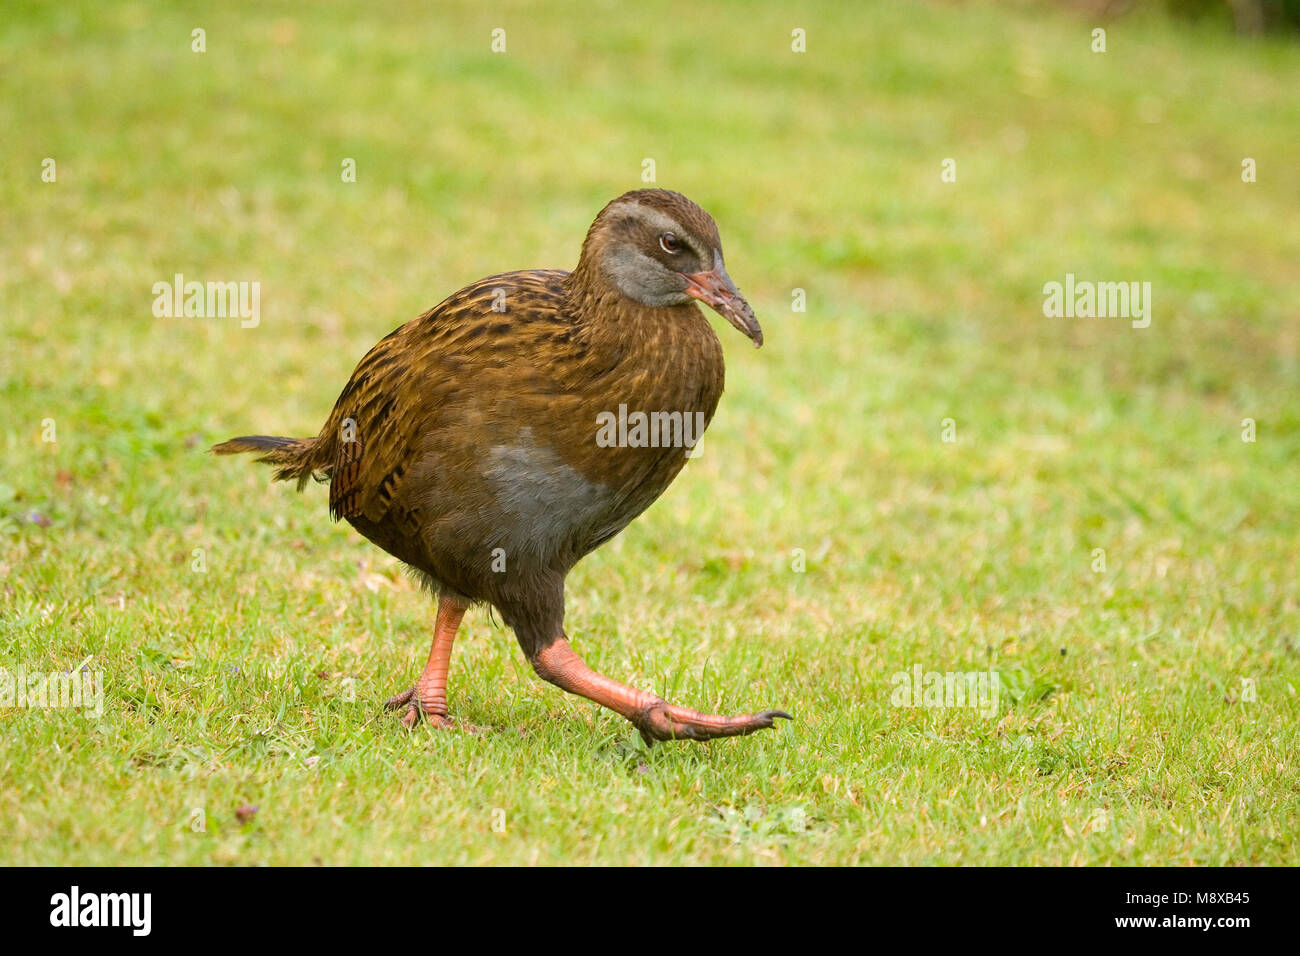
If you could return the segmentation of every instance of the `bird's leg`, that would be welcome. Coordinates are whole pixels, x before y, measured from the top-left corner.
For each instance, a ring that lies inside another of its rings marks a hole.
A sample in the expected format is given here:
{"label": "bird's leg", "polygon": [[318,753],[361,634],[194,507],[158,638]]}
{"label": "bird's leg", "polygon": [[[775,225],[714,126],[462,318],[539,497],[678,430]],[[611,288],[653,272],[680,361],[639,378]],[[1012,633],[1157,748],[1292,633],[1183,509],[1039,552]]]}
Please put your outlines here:
{"label": "bird's leg", "polygon": [[743,735],[774,726],[775,717],[791,719],[789,714],[778,710],[735,716],[706,714],[673,705],[651,693],[634,689],[591,670],[573,650],[565,638],[561,637],[548,646],[535,652],[531,662],[540,676],[565,690],[587,698],[626,717],[637,727],[647,744],[657,740],[679,739],[706,740],[711,738]]}
{"label": "bird's leg", "polygon": [[446,688],[451,652],[459,626],[467,608],[456,599],[443,595],[439,600],[433,640],[429,656],[423,672],[414,686],[409,690],[388,700],[384,708],[391,710],[405,706],[407,709],[402,718],[403,725],[410,729],[424,716],[435,726],[449,726]]}

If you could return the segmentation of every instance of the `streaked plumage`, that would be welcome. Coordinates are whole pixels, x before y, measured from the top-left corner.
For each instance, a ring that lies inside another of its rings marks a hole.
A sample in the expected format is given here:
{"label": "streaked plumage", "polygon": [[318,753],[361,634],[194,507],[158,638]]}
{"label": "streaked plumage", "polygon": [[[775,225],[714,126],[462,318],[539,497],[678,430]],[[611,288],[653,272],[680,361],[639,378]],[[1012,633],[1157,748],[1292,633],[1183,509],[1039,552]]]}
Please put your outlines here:
{"label": "streaked plumage", "polygon": [[[443,603],[450,635],[439,632],[448,656],[460,609],[480,601],[496,606],[541,675],[625,713],[649,738],[721,736],[770,726],[778,711],[742,718],[711,718],[697,728],[686,718],[661,720],[659,710],[693,714],[616,684],[636,699],[612,701],[555,678],[559,654],[571,655],[563,632],[565,575],[580,558],[618,533],[664,491],[687,461],[683,447],[600,447],[596,441],[598,415],[619,407],[713,416],[725,383],[722,346],[693,299],[704,299],[760,344],[757,322],[725,274],[716,227],[705,212],[677,193],[642,189],[611,202],[592,224],[575,271],[542,270],[502,273],[475,282],[384,338],[361,360],[317,437],[304,439],[241,437],[214,447],[217,453],[260,451],[278,480],[329,481],[330,513],[421,573]],[[432,706],[417,684],[407,719],[446,716],[445,695]]]}

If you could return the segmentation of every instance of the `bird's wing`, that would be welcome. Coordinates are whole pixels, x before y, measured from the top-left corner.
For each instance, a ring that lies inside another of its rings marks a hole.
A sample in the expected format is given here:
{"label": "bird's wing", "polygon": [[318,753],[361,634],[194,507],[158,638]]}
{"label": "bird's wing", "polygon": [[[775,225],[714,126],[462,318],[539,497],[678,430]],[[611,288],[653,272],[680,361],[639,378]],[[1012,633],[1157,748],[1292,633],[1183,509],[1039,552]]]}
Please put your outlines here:
{"label": "bird's wing", "polygon": [[501,379],[519,364],[518,350],[568,321],[563,314],[563,278],[568,274],[560,270],[536,270],[491,276],[473,283],[379,341],[359,363],[318,439],[317,467],[330,479],[330,510],[335,519],[362,517],[377,523],[389,513],[418,450],[440,426],[439,410],[464,398],[462,392]]}

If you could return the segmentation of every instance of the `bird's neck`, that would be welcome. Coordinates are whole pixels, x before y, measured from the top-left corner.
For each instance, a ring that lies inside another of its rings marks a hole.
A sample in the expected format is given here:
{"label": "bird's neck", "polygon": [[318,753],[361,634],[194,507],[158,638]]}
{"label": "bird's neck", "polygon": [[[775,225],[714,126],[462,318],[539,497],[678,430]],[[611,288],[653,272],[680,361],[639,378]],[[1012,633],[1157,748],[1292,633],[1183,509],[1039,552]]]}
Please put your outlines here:
{"label": "bird's neck", "polygon": [[618,399],[649,411],[700,411],[711,418],[723,388],[725,372],[721,345],[708,320],[694,303],[668,307],[651,307],[630,299],[599,269],[584,259],[565,280],[565,311],[573,320],[575,345],[583,352],[582,374],[596,379],[608,376],[619,392]]}
{"label": "bird's neck", "polygon": [[615,317],[626,313],[638,304],[622,295],[607,275],[588,257],[584,246],[584,253],[576,267],[564,280],[564,310],[585,337],[600,337],[617,335]]}
{"label": "bird's neck", "polygon": [[703,346],[710,340],[717,342],[712,328],[693,302],[669,307],[647,305],[628,297],[592,259],[584,254],[577,266],[564,280],[564,308],[585,344],[591,348],[625,354],[643,350],[671,354],[677,350]]}

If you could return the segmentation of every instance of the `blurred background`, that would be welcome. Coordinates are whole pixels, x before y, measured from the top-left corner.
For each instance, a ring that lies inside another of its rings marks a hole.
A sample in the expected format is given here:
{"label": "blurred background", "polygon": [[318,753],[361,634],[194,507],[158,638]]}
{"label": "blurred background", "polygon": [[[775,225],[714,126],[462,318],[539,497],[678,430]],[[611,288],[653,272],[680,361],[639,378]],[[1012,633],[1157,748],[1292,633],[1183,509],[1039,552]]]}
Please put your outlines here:
{"label": "blurred background", "polygon": [[[1300,344],[1300,3],[1230,2],[7,4],[0,16],[0,577],[6,654],[75,665],[90,653],[117,680],[110,748],[42,811],[23,803],[57,731],[34,721],[3,746],[28,771],[7,790],[36,862],[63,841],[93,861],[112,841],[95,830],[141,833],[154,796],[129,768],[152,767],[179,792],[191,763],[236,767],[209,782],[231,802],[313,785],[284,774],[262,747],[351,752],[294,706],[314,701],[328,711],[330,686],[317,673],[359,675],[364,690],[352,716],[398,688],[422,654],[429,610],[393,562],[330,521],[319,488],[300,498],[245,461],[214,460],[203,451],[214,441],[242,433],[315,434],[359,357],[383,335],[468,282],[497,271],[573,265],[589,221],[609,198],[652,183],[686,193],[720,223],[730,272],[763,321],[767,345],[757,352],[723,323],[729,387],[702,451],[668,496],[571,578],[570,618],[595,666],[722,710],[789,702],[802,718],[806,778],[774,757],[723,757],[664,786],[659,806],[694,821],[694,772],[728,805],[802,799],[827,832],[816,845],[731,842],[701,822],[694,847],[656,842],[664,859],[934,862],[971,847],[982,794],[996,795],[1019,766],[998,741],[1025,739],[1035,767],[1072,767],[1090,781],[1121,780],[1138,824],[1082,851],[1082,860],[1275,860],[1286,854],[1298,799],[1280,758],[1206,784],[1224,754],[1295,749]],[[546,693],[484,614],[454,671],[472,719],[544,722],[557,708],[616,735],[624,730]],[[1015,707],[995,730],[887,709],[888,675],[916,662],[959,667],[996,663],[1016,688]],[[948,730],[989,739],[987,775],[941,825],[909,815],[933,796],[927,772],[896,789],[888,828],[836,783],[922,762]],[[167,841],[158,852],[185,860],[405,859],[399,823],[353,820],[320,783],[321,812],[378,828],[369,851],[344,838],[282,832],[277,847]],[[1147,329],[1118,318],[1047,318],[1043,288],[1067,275],[1152,284]],[[186,280],[260,283],[260,320],[154,317],[154,283]],[[1058,820],[1030,850],[1017,832],[984,841],[981,859],[1066,861],[1075,852]],[[1062,799],[1052,783],[1025,777],[1025,800],[1050,814],[1076,798],[1081,816],[1100,800],[1091,786]],[[1222,712],[1242,676],[1269,688],[1249,726]],[[568,828],[537,827],[543,854],[576,853]],[[1163,731],[1159,750],[1126,751],[1122,770],[1109,749]],[[577,809],[608,781],[570,780]],[[1190,808],[1196,799],[1225,813],[1214,831]],[[726,760],[773,761],[739,780]],[[1119,735],[1110,744],[1082,731],[1096,722]]]}
{"label": "blurred background", "polygon": [[[1165,0],[1157,4],[1172,14],[1190,20],[1198,20],[1231,26],[1241,33],[1258,33],[1268,31],[1294,31],[1300,27],[1300,4],[1292,0]],[[1143,0],[1077,0],[1076,5],[1085,12],[1096,15],[1123,15],[1141,7]]]}

